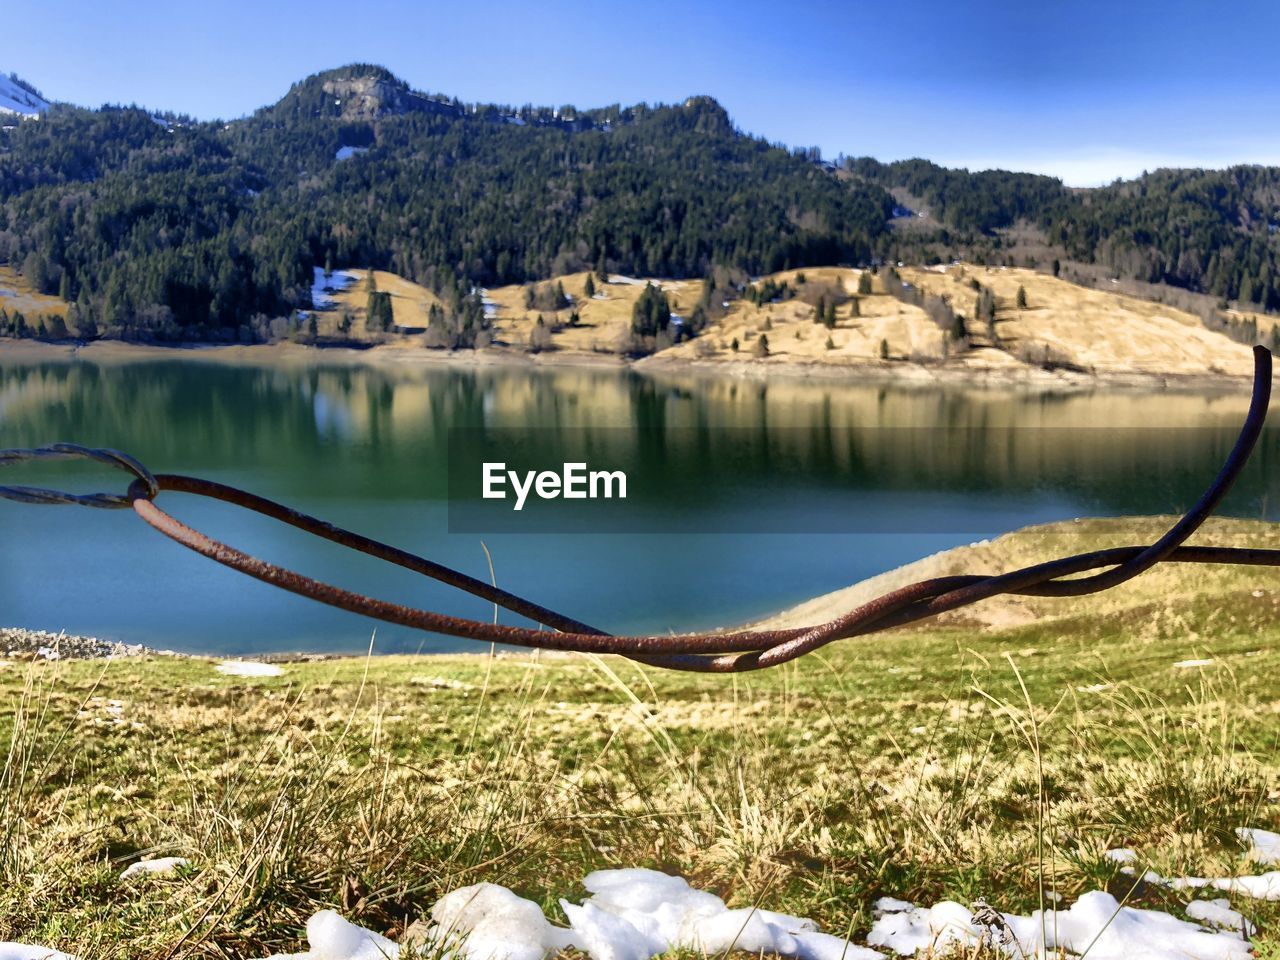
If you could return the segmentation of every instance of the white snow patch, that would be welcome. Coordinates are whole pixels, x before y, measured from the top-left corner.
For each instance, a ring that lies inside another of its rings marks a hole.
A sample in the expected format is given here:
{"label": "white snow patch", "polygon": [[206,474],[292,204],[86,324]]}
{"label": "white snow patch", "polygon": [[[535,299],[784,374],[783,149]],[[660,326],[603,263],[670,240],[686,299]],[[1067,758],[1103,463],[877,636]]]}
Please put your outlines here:
{"label": "white snow patch", "polygon": [[1099,693],[1111,688],[1112,684],[1104,682],[1085,686],[1077,686],[1075,691],[1083,693]]}
{"label": "white snow patch", "polygon": [[61,659],[61,654],[57,649],[46,646],[39,646],[35,655],[37,658],[51,661]]}
{"label": "white snow patch", "polygon": [[317,310],[324,310],[331,309],[337,305],[337,301],[333,298],[332,294],[346,289],[356,282],[356,277],[349,271],[334,271],[327,277],[322,267],[314,267],[313,280],[311,293],[313,306]]}
{"label": "white snow patch", "polygon": [[987,941],[1001,944],[1009,955],[1042,956],[1052,949],[1082,955],[1087,949],[1090,960],[1249,960],[1250,946],[1236,935],[1208,932],[1197,925],[1162,912],[1122,906],[1114,897],[1100,890],[1084,894],[1069,910],[1034,911],[1030,916],[1001,914],[1003,928],[994,930],[977,926],[969,909],[948,900],[931,907],[887,914],[874,923],[867,943],[888,947],[903,956],[922,950],[935,950],[949,946],[975,946]]}
{"label": "white snow patch", "polygon": [[223,661],[216,666],[215,670],[223,675],[245,677],[274,677],[283,675],[285,671],[278,665],[254,661],[235,660],[237,661]]}
{"label": "white snow patch", "polygon": [[608,282],[613,284],[634,285],[645,285],[650,281],[642,279],[639,279],[623,275],[610,275]]}
{"label": "white snow patch", "polygon": [[1204,924],[1247,937],[1253,935],[1256,931],[1254,924],[1244,918],[1241,913],[1231,908],[1229,900],[1222,898],[1209,901],[1203,900],[1192,901],[1186,908],[1186,912],[1189,917]]}
{"label": "white snow patch", "polygon": [[1239,828],[1236,832],[1241,839],[1251,845],[1250,855],[1252,860],[1259,864],[1270,865],[1280,864],[1280,834],[1256,828]]}
{"label": "white snow patch", "polygon": [[[550,953],[572,947],[585,952],[594,960],[644,960],[676,947],[712,953],[730,950],[772,952],[802,960],[882,960],[883,954],[818,931],[812,921],[764,910],[730,910],[718,896],[691,888],[682,878],[642,869],[595,871],[583,881],[592,896],[580,905],[561,901],[570,928],[552,926],[537,905],[500,886],[484,882],[448,893],[431,910],[432,921],[418,945],[446,946],[457,960],[543,960]],[[401,947],[345,921],[330,910],[315,915],[307,926],[309,952],[276,956],[268,960],[396,960]]]}
{"label": "white snow patch", "polygon": [[[818,931],[812,920],[759,909],[729,909],[718,896],[692,888],[681,878],[646,869],[617,869],[592,872],[582,882],[591,895],[581,904],[560,901],[570,927],[553,926],[537,905],[498,885],[483,883],[450,892],[431,909],[431,921],[414,945],[446,948],[455,960],[541,960],[568,947],[584,952],[593,960],[645,960],[673,949],[695,950],[708,955],[724,952],[771,953],[803,960],[881,960],[885,954]],[[1197,900],[1187,906],[1187,916],[1230,932],[1218,932],[1160,911],[1125,907],[1105,891],[1086,893],[1068,910],[1035,911],[1028,916],[999,914],[994,928],[981,926],[967,907],[949,900],[924,909],[887,896],[878,900],[868,943],[906,956],[920,951],[990,942],[1010,956],[1046,956],[1050,951],[1089,956],[1090,960],[1250,960],[1250,949],[1240,932],[1253,929],[1225,900]],[[398,960],[401,947],[370,931],[352,925],[330,910],[316,914],[307,925],[309,951],[268,960]],[[1133,851],[1109,851],[1107,856],[1127,863]]]}
{"label": "white snow patch", "polygon": [[144,859],[130,865],[120,875],[122,880],[145,875],[170,875],[189,863],[187,858],[174,856],[151,859]]}
{"label": "white snow patch", "polygon": [[1215,662],[1211,659],[1187,659],[1189,660],[1178,661],[1173,664],[1174,668],[1183,669],[1198,668],[1212,665]]}
{"label": "white snow patch", "polygon": [[335,152],[335,160],[340,161],[348,159],[358,154],[368,151],[369,147],[346,146],[342,146]]}
{"label": "white snow patch", "polygon": [[37,117],[49,108],[49,103],[19,86],[6,75],[0,75],[0,113],[13,114],[28,117]]}
{"label": "white snow patch", "polygon": [[332,910],[325,910],[314,914],[307,923],[306,932],[310,950],[300,953],[274,955],[267,960],[395,960],[399,955],[399,946],[382,936],[349,923]]}
{"label": "white snow patch", "polygon": [[1250,875],[1222,878],[1201,878],[1197,877],[1163,878],[1153,872],[1146,873],[1143,878],[1149,882],[1161,883],[1177,890],[1209,888],[1231,893],[1239,893],[1252,898],[1271,901],[1280,900],[1280,871],[1272,871],[1258,875]]}
{"label": "white snow patch", "polygon": [[555,927],[548,922],[537,904],[519,897],[504,887],[487,882],[452,891],[435,904],[430,913],[435,924],[430,933],[437,943],[456,942],[466,960],[540,960],[550,951],[578,945],[568,930]]}
{"label": "white snow patch", "polygon": [[[1280,901],[1280,869],[1255,875],[1212,878],[1198,877],[1165,877],[1155,871],[1147,870],[1142,877],[1144,881],[1178,890],[1212,889],[1241,894],[1256,899]],[[1280,863],[1280,834],[1255,828],[1239,828],[1236,832],[1241,839],[1251,844],[1250,856],[1256,862],[1266,865]],[[1132,849],[1108,850],[1103,856],[1116,862],[1131,864],[1137,860],[1137,855]],[[1122,871],[1131,874],[1135,873],[1132,867],[1123,867]]]}
{"label": "white snow patch", "polygon": [[12,942],[0,942],[0,960],[76,960],[74,956],[48,948]]}

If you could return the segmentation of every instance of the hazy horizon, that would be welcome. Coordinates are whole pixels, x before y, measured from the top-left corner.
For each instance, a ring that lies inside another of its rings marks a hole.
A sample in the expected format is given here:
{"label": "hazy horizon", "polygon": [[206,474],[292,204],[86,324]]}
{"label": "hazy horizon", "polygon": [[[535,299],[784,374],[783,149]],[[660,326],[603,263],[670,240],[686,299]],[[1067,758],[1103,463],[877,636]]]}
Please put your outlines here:
{"label": "hazy horizon", "polygon": [[1196,3],[1078,4],[1071,9],[1030,9],[1010,1],[955,4],[916,0],[896,5],[816,2],[781,11],[761,2],[591,6],[574,0],[551,0],[536,11],[506,0],[478,8],[403,0],[373,0],[356,11],[337,2],[256,4],[233,0],[215,9],[172,7],[150,0],[132,5],[131,16],[80,0],[19,5],[7,18],[11,33],[24,39],[6,50],[0,69],[15,72],[52,98],[91,107],[127,102],[204,119],[234,119],[281,98],[294,81],[353,61],[383,64],[415,88],[478,102],[596,107],[613,103],[678,102],[695,93],[715,96],[742,130],[773,142],[889,161],[921,157],[952,168],[1017,170],[1058,176],[1071,186],[1093,186],[1168,166],[1220,168],[1240,164],[1280,164],[1280,82],[1245,47],[1221,42],[1221,38],[1271,35],[1280,24],[1280,8],[1256,2],[1209,10]]}

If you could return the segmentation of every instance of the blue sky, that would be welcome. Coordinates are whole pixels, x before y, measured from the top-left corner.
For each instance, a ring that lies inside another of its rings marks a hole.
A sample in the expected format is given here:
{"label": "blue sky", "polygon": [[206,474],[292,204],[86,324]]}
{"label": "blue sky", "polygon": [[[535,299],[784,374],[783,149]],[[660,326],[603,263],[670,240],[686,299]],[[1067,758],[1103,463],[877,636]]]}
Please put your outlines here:
{"label": "blue sky", "polygon": [[1280,29],[1280,2],[1153,3],[923,2],[649,2],[644,4],[547,0],[540,3],[388,0],[128,3],[9,0],[0,69],[19,73],[53,98],[94,106],[107,102],[132,102],[207,118],[239,116],[280,97],[295,79],[354,60],[382,63],[419,89],[481,101],[583,106],[680,100],[693,93],[711,94],[722,102],[740,127],[773,140],[889,160],[920,155],[950,166],[1036,170],[1085,186],[1164,165],[1222,166],[1239,162],[1280,163],[1280,73],[1269,60]]}

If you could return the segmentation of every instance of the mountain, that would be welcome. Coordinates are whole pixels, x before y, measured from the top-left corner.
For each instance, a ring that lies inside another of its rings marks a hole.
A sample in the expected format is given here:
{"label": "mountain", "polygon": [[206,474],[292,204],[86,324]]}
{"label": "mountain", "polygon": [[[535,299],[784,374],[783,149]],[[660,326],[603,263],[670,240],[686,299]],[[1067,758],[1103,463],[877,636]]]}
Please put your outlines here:
{"label": "mountain", "polygon": [[23,116],[38,116],[51,106],[36,89],[12,73],[8,76],[0,75],[0,114],[17,114]]}
{"label": "mountain", "polygon": [[306,77],[275,103],[231,123],[155,117],[138,108],[49,105],[27,85],[7,80],[9,96],[43,104],[40,121],[18,119],[0,129],[0,262],[15,266],[33,288],[75,303],[76,326],[90,333],[189,340],[249,338],[273,318],[310,308],[316,267],[384,269],[431,289],[466,343],[484,322],[476,288],[521,283],[586,269],[690,279],[717,273],[716,285],[730,291],[748,277],[807,266],[901,260],[926,263],[961,255],[981,262],[1044,266],[1061,261],[1078,278],[1126,277],[1260,309],[1280,309],[1276,233],[1280,217],[1280,170],[1164,171],[1096,190],[1071,190],[1052,178],[1000,171],[949,170],[922,160],[885,164],[866,158],[824,164],[814,151],[788,149],[737,130],[723,106],[706,95],[671,104],[579,108],[478,104],[420,91],[376,64],[355,64]]}
{"label": "mountain", "polygon": [[804,156],[741,134],[711,97],[693,97],[677,105],[612,106],[590,111],[474,104],[418,93],[380,67],[356,65],[308,77],[277,102],[233,123],[163,124],[137,108],[52,108],[40,123],[23,122],[0,135],[0,260],[17,265],[36,288],[74,301],[91,329],[185,339],[235,337],[254,315],[278,316],[309,307],[314,268],[358,266],[389,270],[431,288],[456,316],[468,313],[472,286],[521,282],[594,266],[632,273],[701,277],[718,263],[757,273],[812,263],[866,260],[885,233],[893,202],[887,190],[869,184],[850,189]]}

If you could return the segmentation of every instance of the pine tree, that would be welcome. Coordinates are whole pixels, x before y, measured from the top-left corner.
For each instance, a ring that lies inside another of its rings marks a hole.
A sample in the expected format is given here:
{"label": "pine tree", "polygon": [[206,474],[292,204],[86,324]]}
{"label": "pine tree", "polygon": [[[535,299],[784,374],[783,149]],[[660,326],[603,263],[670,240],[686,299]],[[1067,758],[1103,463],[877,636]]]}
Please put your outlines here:
{"label": "pine tree", "polygon": [[609,278],[604,248],[602,248],[599,254],[595,270],[596,276],[601,283],[609,283]]}
{"label": "pine tree", "polygon": [[1027,308],[1027,296],[1024,288],[1021,284],[1017,289],[1016,300],[1016,308],[1022,310]]}
{"label": "pine tree", "polygon": [[860,273],[857,291],[859,295],[865,296],[872,294],[872,285],[870,273],[865,270]]}
{"label": "pine tree", "polygon": [[1244,273],[1240,282],[1238,295],[1237,299],[1242,306],[1254,301],[1254,291],[1253,282],[1248,273]]}
{"label": "pine tree", "polygon": [[825,345],[825,350],[831,350],[835,349],[835,344],[831,336],[828,336]]}
{"label": "pine tree", "polygon": [[860,300],[856,297],[850,299],[850,318],[856,318],[861,317]]}
{"label": "pine tree", "polygon": [[593,277],[589,272],[584,283],[584,294],[585,298],[590,299],[594,297],[596,293],[596,289]]}
{"label": "pine tree", "polygon": [[730,347],[731,351],[735,353],[739,352],[740,346],[739,340],[735,337],[731,342]]}
{"label": "pine tree", "polygon": [[760,359],[769,356],[769,345],[767,335],[761,333],[753,349],[753,356]]}
{"label": "pine tree", "polygon": [[881,360],[889,360],[889,347],[887,339],[882,339],[880,343],[879,352],[879,356]]}

